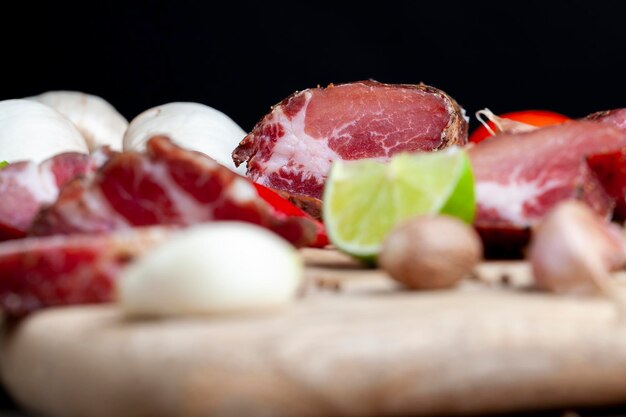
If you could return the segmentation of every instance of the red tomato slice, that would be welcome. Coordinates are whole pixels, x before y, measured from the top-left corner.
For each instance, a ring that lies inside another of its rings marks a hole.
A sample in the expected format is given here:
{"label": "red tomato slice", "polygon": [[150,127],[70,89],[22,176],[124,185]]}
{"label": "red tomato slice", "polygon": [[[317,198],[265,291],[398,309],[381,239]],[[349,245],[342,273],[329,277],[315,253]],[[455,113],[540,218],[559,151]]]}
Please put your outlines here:
{"label": "red tomato slice", "polygon": [[[558,124],[559,124],[572,119],[569,117],[559,113],[543,110],[524,110],[520,111],[510,112],[498,116],[539,127]],[[490,132],[482,125],[474,130],[470,136],[468,141],[477,143],[491,136]],[[489,126],[494,129],[493,123],[489,122]]]}

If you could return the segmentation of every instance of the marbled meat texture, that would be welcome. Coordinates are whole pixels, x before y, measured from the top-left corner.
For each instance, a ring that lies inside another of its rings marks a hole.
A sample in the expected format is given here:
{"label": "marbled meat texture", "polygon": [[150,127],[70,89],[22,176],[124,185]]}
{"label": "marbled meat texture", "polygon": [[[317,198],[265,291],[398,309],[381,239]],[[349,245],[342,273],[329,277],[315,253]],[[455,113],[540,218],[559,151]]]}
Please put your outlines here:
{"label": "marbled meat texture", "polygon": [[623,131],[626,132],[626,108],[622,108],[620,109],[616,109],[597,112],[587,116],[587,119],[596,121],[614,126]]}
{"label": "marbled meat texture", "polygon": [[626,135],[612,126],[588,121],[572,121],[560,125],[547,127],[524,133],[499,135],[480,143],[468,150],[475,178],[477,207],[475,223],[489,247],[517,248],[527,243],[529,231],[556,203],[568,199],[577,199],[587,203],[598,215],[608,218],[612,212],[614,203],[586,161],[587,157],[613,151],[620,151],[626,148]]}
{"label": "marbled meat texture", "polygon": [[269,187],[295,194],[321,198],[325,181],[332,161],[371,158],[385,160],[399,152],[438,150],[454,144],[463,145],[467,142],[467,123],[458,104],[443,91],[424,85],[394,85],[368,81],[347,84],[331,85],[325,88],[314,88],[295,93],[274,107],[242,141],[232,154],[236,166],[247,161],[247,175],[253,180]]}
{"label": "marbled meat texture", "polygon": [[592,171],[595,173],[605,190],[615,203],[613,218],[618,221],[623,222],[626,218],[626,148],[614,151],[592,155],[587,158],[587,162]]}
{"label": "marbled meat texture", "polygon": [[310,219],[278,215],[269,204],[260,198],[249,180],[234,173],[203,154],[177,147],[168,137],[151,137],[144,153],[126,152],[116,155],[92,176],[71,182],[65,186],[54,204],[40,212],[31,229],[32,235],[44,235],[105,232],[138,226],[161,225],[184,226],[215,220],[235,220],[251,222],[272,230],[297,246],[304,246],[314,241],[316,226]]}
{"label": "marbled meat texture", "polygon": [[[591,168],[596,174],[608,193],[614,200],[616,205],[613,216],[615,220],[620,221],[626,220],[626,150],[623,149],[597,155],[593,155],[588,158],[588,163]],[[626,133],[626,108],[622,108],[597,112],[587,116],[587,119],[611,125]]]}
{"label": "marbled meat texture", "polygon": [[25,237],[28,230],[33,220],[41,208],[54,202],[59,194],[59,189],[66,183],[75,178],[95,171],[104,161],[104,152],[92,156],[79,153],[61,153],[38,164],[31,161],[24,161],[12,163],[0,170],[0,194],[2,203],[0,205],[0,240]]}
{"label": "marbled meat texture", "polygon": [[166,239],[171,233],[167,228],[153,227],[140,228],[104,234],[41,237],[32,237],[8,241],[0,243],[0,307],[3,312],[11,316],[20,316],[44,307],[102,302],[114,300],[115,280],[122,268],[130,261]]}

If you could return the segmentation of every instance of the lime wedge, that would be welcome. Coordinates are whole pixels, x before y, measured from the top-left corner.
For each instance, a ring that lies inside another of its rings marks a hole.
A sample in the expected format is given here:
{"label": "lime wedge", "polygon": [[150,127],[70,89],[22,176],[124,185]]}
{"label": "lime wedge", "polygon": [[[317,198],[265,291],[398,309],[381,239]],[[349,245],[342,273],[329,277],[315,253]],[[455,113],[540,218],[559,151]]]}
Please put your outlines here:
{"label": "lime wedge", "polygon": [[325,187],[323,201],[323,217],[330,240],[339,249],[356,257],[374,260],[385,237],[397,223],[415,215],[444,214],[455,216],[469,223],[473,220],[475,208],[473,175],[467,153],[459,148],[450,148],[443,151],[395,155],[389,162],[380,162],[372,160],[340,161],[333,163]]}
{"label": "lime wedge", "polygon": [[8,165],[8,162],[6,161],[0,161],[0,168],[4,167],[4,166]]}

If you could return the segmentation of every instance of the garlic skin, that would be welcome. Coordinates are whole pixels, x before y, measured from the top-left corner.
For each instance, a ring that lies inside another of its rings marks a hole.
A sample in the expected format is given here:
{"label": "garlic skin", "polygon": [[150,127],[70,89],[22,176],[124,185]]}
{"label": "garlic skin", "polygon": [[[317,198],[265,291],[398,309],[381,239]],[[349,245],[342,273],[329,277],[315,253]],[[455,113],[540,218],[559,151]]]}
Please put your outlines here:
{"label": "garlic skin", "polygon": [[5,160],[9,163],[24,160],[30,160],[38,163],[62,152],[72,152],[89,153],[89,149],[82,135],[71,121],[58,112],[46,105],[30,100],[22,99],[0,100],[0,160]]}
{"label": "garlic skin", "polygon": [[92,151],[102,146],[109,146],[115,150],[121,150],[123,137],[129,123],[109,102],[98,96],[76,91],[50,91],[37,96],[27,97],[28,100],[36,101],[51,107],[71,120],[82,134],[90,150]]}
{"label": "garlic skin", "polygon": [[190,102],[174,102],[152,108],[138,115],[132,120],[124,137],[122,149],[139,151],[143,150],[148,139],[157,135],[164,135],[169,137],[180,146],[206,154],[231,170],[245,176],[246,166],[235,167],[231,154],[245,136],[246,132],[224,113],[203,104]]}
{"label": "garlic skin", "polygon": [[[514,120],[503,118],[496,115],[487,108],[479,110],[475,114],[476,118],[486,129],[492,136],[501,133],[520,133],[532,131],[538,129],[539,127]],[[493,130],[489,124],[488,120],[494,124],[496,131]],[[488,121],[483,120],[483,117],[487,117]]]}
{"label": "garlic skin", "polygon": [[236,222],[216,222],[196,226],[180,231],[169,240],[128,266],[117,280],[118,300],[124,312],[131,316],[153,316],[207,314],[274,308],[289,304],[294,298],[303,280],[303,263],[297,251],[287,242],[270,231],[250,223]]}

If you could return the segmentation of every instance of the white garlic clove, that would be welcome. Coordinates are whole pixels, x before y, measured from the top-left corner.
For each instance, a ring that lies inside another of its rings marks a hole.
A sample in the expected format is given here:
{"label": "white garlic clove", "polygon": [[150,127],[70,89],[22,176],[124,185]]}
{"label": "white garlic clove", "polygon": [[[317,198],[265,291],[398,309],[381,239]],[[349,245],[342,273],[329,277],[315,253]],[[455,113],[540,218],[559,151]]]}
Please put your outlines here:
{"label": "white garlic clove", "polygon": [[598,294],[613,295],[610,272],[622,267],[626,259],[626,255],[622,233],[615,233],[614,226],[600,218],[586,204],[576,201],[566,201],[559,204],[547,214],[543,220],[535,229],[529,251],[529,256],[535,281],[539,288],[559,293],[582,294]]}
{"label": "white garlic clove", "polygon": [[272,232],[250,223],[234,222],[217,222],[195,226],[179,232],[168,241],[128,266],[117,281],[119,304],[128,315],[169,315],[204,314],[273,308],[287,305],[294,299],[303,279],[303,263],[295,248]]}
{"label": "white garlic clove", "polygon": [[124,137],[123,150],[143,150],[148,139],[157,135],[164,135],[169,137],[180,146],[203,153],[235,172],[244,175],[246,171],[246,166],[235,167],[231,154],[242,139],[246,136],[246,132],[225,114],[213,108],[199,103],[183,102],[174,102],[152,108],[140,114],[132,120]]}
{"label": "white garlic clove", "polygon": [[92,151],[102,146],[109,146],[115,150],[121,150],[123,137],[128,125],[128,121],[108,102],[101,97],[76,91],[50,91],[37,96],[29,97],[27,99],[36,101],[49,106],[61,113],[74,123],[85,139],[90,150]]}
{"label": "white garlic clove", "polygon": [[11,162],[23,160],[30,160],[38,163],[62,152],[73,152],[88,153],[89,149],[82,135],[71,121],[58,112],[46,105],[34,101],[22,99],[0,100],[0,160]]}

